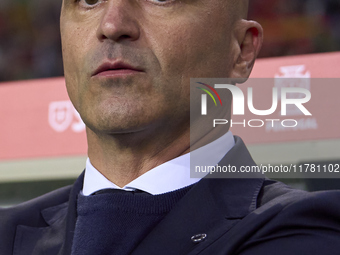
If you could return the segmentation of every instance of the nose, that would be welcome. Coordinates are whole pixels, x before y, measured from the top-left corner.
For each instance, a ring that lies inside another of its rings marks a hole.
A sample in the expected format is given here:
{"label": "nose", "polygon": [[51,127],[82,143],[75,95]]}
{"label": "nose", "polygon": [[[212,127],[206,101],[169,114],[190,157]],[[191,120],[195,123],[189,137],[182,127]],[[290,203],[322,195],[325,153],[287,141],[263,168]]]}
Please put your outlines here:
{"label": "nose", "polygon": [[104,8],[100,24],[97,31],[97,36],[100,41],[108,39],[116,42],[124,40],[128,40],[133,41],[138,39],[140,35],[140,28],[137,20],[135,11],[129,0],[115,0],[113,1],[107,1],[105,8]]}

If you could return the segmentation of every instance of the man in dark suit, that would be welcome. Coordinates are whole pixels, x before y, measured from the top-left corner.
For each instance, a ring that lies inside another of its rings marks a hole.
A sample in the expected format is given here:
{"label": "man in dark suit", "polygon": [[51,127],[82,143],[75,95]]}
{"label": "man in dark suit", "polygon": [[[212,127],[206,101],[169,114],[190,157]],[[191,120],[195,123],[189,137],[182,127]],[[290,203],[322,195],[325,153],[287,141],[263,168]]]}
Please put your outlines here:
{"label": "man in dark suit", "polygon": [[61,15],[61,29],[65,75],[69,96],[87,126],[88,158],[85,171],[72,186],[63,188],[12,208],[0,209],[0,255],[54,254],[63,255],[141,254],[145,255],[162,254],[322,254],[338,254],[340,246],[337,241],[340,236],[340,206],[336,202],[340,197],[339,192],[308,193],[291,189],[280,183],[263,178],[233,179],[189,178],[190,160],[190,132],[194,135],[191,142],[201,153],[203,160],[211,165],[256,166],[242,141],[221,128],[203,130],[195,125],[190,125],[190,97],[189,78],[194,77],[211,77],[248,78],[262,43],[262,28],[257,22],[245,20],[248,4],[246,0],[71,0],[64,0]]}

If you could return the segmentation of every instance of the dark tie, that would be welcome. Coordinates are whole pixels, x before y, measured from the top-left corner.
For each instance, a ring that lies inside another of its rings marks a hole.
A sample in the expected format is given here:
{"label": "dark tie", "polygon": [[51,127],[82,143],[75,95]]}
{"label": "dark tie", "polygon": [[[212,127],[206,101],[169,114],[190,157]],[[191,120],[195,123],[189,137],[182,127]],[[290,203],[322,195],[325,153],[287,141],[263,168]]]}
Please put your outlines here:
{"label": "dark tie", "polygon": [[144,191],[140,190],[137,189],[133,191],[129,191],[118,189],[104,189],[93,193],[92,195],[96,195],[103,194],[122,193],[120,194],[125,193],[126,195],[126,192],[132,194],[136,194],[151,195],[151,194]]}

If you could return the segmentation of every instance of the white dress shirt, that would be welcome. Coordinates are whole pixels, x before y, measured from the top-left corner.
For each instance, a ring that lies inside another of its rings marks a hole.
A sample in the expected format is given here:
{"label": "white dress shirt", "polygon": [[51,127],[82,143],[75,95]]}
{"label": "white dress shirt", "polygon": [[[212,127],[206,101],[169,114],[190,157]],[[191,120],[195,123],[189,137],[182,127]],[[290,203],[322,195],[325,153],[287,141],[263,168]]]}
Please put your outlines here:
{"label": "white dress shirt", "polygon": [[[96,169],[92,165],[89,158],[87,159],[82,194],[88,196],[102,189],[122,189],[128,191],[141,190],[154,195],[162,194],[180,189],[191,185],[198,182],[202,178],[190,178],[190,153],[186,154],[164,163],[150,170],[129,183],[122,188],[119,187],[110,181],[105,177]],[[202,160],[206,165],[215,166],[235,144],[235,142],[232,134],[229,130],[226,134],[212,142],[196,150],[195,152],[199,153]]]}

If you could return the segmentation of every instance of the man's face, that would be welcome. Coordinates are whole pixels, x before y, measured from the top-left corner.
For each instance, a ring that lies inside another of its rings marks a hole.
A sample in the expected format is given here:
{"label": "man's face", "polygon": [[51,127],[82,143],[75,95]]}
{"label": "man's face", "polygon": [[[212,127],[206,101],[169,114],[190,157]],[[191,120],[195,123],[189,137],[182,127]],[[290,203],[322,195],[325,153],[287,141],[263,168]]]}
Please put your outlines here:
{"label": "man's face", "polygon": [[61,30],[65,75],[68,92],[71,100],[86,124],[91,130],[109,133],[134,132],[150,128],[169,127],[177,125],[189,124],[190,78],[228,77],[235,61],[235,40],[233,30],[234,25],[232,4],[227,0],[84,0],[64,0],[61,15]]}

